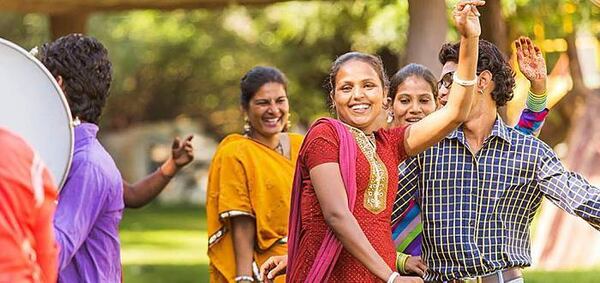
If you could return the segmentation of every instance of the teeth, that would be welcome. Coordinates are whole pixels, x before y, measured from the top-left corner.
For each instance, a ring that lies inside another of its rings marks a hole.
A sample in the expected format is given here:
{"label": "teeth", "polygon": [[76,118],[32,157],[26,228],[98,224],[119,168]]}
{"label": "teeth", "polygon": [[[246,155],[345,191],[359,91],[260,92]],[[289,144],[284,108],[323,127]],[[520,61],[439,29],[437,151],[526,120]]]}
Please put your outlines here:
{"label": "teeth", "polygon": [[354,110],[360,110],[367,109],[371,106],[367,104],[357,104],[359,105],[355,105],[351,107]]}
{"label": "teeth", "polygon": [[277,123],[279,119],[280,118],[271,118],[269,119],[264,119],[265,122],[271,124]]}

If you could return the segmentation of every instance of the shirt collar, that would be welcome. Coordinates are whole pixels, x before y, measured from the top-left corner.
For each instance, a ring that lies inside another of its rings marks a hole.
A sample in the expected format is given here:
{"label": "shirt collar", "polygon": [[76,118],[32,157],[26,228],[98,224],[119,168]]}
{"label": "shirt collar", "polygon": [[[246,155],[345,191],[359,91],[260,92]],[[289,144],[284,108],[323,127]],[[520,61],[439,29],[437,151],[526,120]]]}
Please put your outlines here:
{"label": "shirt collar", "polygon": [[75,143],[78,143],[84,140],[91,138],[95,138],[99,129],[97,125],[90,123],[86,123],[84,122],[74,128],[75,139]]}
{"label": "shirt collar", "polygon": [[[509,143],[513,142],[512,141],[509,132],[508,126],[507,126],[498,114],[495,121],[490,135],[488,139],[495,136]],[[448,139],[457,139],[464,144],[466,144],[465,138],[463,130],[462,125],[455,130],[446,137]]]}

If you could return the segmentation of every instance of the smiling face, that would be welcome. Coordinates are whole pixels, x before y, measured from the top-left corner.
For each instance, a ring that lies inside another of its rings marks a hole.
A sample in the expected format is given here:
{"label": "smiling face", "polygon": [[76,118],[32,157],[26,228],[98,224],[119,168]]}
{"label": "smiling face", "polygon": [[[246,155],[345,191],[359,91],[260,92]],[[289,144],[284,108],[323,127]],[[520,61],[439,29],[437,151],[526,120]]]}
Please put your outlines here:
{"label": "smiling face", "polygon": [[365,62],[358,60],[350,60],[341,66],[335,77],[335,87],[332,99],[334,103],[338,117],[342,121],[367,133],[377,130],[378,123],[376,123],[382,109],[385,93],[381,78],[371,65]]}
{"label": "smiling face", "polygon": [[403,126],[415,123],[436,110],[436,105],[435,98],[430,85],[422,78],[415,76],[410,76],[399,85],[393,102],[394,122],[394,126]]}
{"label": "smiling face", "polygon": [[255,138],[263,138],[268,139],[282,132],[288,120],[289,106],[288,100],[284,85],[274,82],[263,84],[250,100],[247,109],[245,110],[252,128],[252,135],[259,135]]}

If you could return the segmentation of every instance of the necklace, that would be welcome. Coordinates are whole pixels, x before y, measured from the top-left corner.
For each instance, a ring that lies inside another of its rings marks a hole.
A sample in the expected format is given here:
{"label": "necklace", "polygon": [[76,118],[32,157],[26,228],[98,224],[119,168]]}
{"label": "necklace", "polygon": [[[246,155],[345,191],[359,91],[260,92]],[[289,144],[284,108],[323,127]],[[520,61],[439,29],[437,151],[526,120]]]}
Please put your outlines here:
{"label": "necklace", "polygon": [[376,141],[374,133],[367,134],[357,128],[347,125],[359,148],[366,158],[370,168],[370,173],[369,182],[364,194],[364,201],[363,206],[372,213],[377,214],[385,210],[387,198],[388,174],[385,165],[376,152]]}
{"label": "necklace", "polygon": [[[280,154],[285,156],[285,155],[282,143],[281,144],[281,139],[274,148],[270,148]],[[251,137],[250,135],[246,134],[244,136],[249,139],[253,140],[266,146],[269,148],[266,144],[263,143],[258,140]]]}
{"label": "necklace", "polygon": [[279,142],[276,147],[273,148],[273,150],[274,150],[279,153],[279,154],[284,155],[284,152],[283,147],[281,142]]}

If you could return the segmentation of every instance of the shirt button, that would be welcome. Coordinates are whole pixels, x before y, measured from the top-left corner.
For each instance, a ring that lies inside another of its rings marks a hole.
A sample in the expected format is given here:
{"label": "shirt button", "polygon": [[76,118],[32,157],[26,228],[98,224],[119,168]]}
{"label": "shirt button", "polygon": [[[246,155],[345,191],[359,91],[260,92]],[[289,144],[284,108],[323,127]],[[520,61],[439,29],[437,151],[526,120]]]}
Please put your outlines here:
{"label": "shirt button", "polygon": [[469,223],[470,226],[475,226],[475,221],[474,220],[470,220]]}

